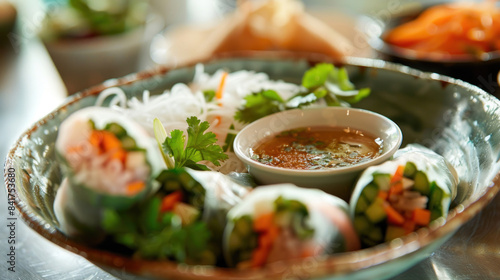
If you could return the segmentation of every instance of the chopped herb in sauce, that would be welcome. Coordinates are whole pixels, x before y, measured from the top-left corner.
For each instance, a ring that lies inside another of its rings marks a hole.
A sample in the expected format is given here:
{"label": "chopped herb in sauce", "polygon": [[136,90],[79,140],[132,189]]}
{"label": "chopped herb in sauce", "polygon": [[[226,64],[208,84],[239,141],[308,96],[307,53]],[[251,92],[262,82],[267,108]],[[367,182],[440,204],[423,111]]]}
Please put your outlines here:
{"label": "chopped herb in sauce", "polygon": [[255,160],[267,165],[284,168],[310,170],[346,167],[362,163],[377,157],[381,154],[383,146],[382,140],[359,130],[345,127],[324,127],[311,127],[295,129],[282,132],[265,140],[254,148],[252,158]]}

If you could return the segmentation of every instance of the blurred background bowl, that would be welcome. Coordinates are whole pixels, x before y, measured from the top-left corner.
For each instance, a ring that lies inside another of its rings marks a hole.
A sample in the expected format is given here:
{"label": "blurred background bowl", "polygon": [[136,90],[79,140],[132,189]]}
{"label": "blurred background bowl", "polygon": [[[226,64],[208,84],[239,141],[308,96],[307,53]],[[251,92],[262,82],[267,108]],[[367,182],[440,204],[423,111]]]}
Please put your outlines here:
{"label": "blurred background bowl", "polygon": [[452,1],[429,4],[430,1],[423,1],[426,3],[415,2],[402,6],[396,12],[384,17],[366,16],[362,16],[359,22],[359,28],[365,32],[369,44],[375,50],[378,57],[385,60],[406,65],[424,71],[437,73],[460,79],[480,87],[487,92],[498,97],[500,96],[500,88],[497,80],[497,76],[500,70],[500,51],[495,51],[482,54],[480,56],[468,55],[454,55],[448,54],[445,56],[431,53],[424,55],[408,48],[399,47],[386,42],[383,38],[390,30],[402,24],[413,20],[418,17],[421,13],[430,7],[441,4],[451,3]]}
{"label": "blurred background bowl", "polygon": [[[153,63],[149,57],[149,50],[152,38],[165,27],[165,18],[155,10],[156,6],[148,6],[147,2],[140,0],[135,1],[131,0],[116,2],[106,0],[101,3],[106,9],[96,11],[92,10],[91,2],[73,1],[68,4],[47,5],[45,17],[39,32],[40,37],[46,48],[67,90],[70,95],[111,78],[116,78],[145,69],[147,65]],[[118,8],[119,12],[113,10]],[[85,7],[83,3],[87,3]]]}

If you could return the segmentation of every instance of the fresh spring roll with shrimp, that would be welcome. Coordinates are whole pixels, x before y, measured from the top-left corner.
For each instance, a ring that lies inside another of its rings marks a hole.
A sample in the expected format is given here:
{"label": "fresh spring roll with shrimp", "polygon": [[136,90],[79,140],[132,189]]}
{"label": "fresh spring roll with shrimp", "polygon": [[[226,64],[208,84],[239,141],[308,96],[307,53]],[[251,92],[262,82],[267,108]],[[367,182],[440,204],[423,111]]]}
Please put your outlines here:
{"label": "fresh spring roll with shrimp", "polygon": [[87,107],[72,114],[60,125],[56,144],[56,155],[60,159],[63,176],[67,178],[61,186],[60,197],[56,199],[56,216],[60,222],[60,229],[68,235],[73,237],[84,236],[97,241],[102,233],[99,228],[103,208],[120,209],[128,209],[154,191],[154,180],[164,165],[155,142],[142,127],[124,115],[108,108],[98,107]]}
{"label": "fresh spring roll with shrimp", "polygon": [[221,248],[223,231],[226,224],[226,216],[229,209],[240,202],[242,197],[248,192],[247,188],[235,182],[229,177],[218,172],[210,171],[197,171],[187,168],[175,168],[162,171],[157,179],[161,184],[160,189],[151,197],[128,211],[107,210],[104,215],[103,228],[111,240],[132,250],[137,257],[148,259],[168,259],[182,263],[208,265],[223,264]]}
{"label": "fresh spring roll with shrimp", "polygon": [[452,201],[455,197],[459,180],[456,171],[442,156],[427,148],[416,144],[412,144],[396,152],[393,159],[380,165],[367,168],[361,175],[356,184],[350,200],[351,212],[355,228],[364,246],[369,247],[403,236],[429,224],[440,217],[446,218]]}
{"label": "fresh spring roll with shrimp", "polygon": [[349,216],[347,203],[341,199],[328,194],[320,190],[300,188],[290,183],[259,187],[246,196],[241,203],[234,207],[228,214],[228,224],[225,230],[223,248],[225,257],[229,266],[240,268],[261,267],[276,261],[298,259],[320,255],[324,255],[355,250],[359,249],[360,243]]}

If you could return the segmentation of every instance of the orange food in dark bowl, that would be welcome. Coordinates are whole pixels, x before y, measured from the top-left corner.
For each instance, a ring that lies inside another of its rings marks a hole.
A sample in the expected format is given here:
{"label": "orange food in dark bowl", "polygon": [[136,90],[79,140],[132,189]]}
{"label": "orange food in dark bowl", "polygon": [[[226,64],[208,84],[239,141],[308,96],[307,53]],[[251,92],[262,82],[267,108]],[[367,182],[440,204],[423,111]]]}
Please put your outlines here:
{"label": "orange food in dark bowl", "polygon": [[413,20],[403,23],[388,31],[383,37],[386,42],[394,46],[405,48],[415,51],[416,56],[428,60],[432,56],[441,57],[442,60],[469,60],[475,57],[480,60],[491,52],[500,51],[500,9],[496,9],[494,0],[480,3],[460,2],[432,6],[426,9]]}
{"label": "orange food in dark bowl", "polygon": [[381,20],[373,18],[365,18],[363,29],[367,30],[370,45],[377,51],[379,57],[389,61],[400,63],[424,71],[442,74],[468,82],[475,85],[496,96],[500,96],[500,90],[497,80],[497,75],[500,69],[500,8],[492,1],[476,3],[465,3],[448,1],[438,4],[425,6],[419,5],[405,9],[386,20]]}

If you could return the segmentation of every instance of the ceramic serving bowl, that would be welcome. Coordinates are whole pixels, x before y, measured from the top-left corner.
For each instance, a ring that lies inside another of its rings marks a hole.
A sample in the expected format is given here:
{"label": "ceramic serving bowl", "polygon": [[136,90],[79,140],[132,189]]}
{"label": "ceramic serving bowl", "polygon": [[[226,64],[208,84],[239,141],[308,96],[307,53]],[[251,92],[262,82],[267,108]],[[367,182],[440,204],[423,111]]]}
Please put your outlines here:
{"label": "ceramic serving bowl", "polygon": [[154,36],[164,28],[163,19],[158,15],[152,14],[144,25],[124,33],[119,34],[81,39],[77,39],[43,40],[45,46],[64,83],[69,95],[73,94],[79,91],[108,79],[123,76],[136,71],[144,67],[141,63],[151,41]]}
{"label": "ceramic serving bowl", "polygon": [[[260,119],[246,126],[236,137],[234,143],[234,152],[246,165],[248,170],[260,184],[292,183],[301,187],[318,188],[348,201],[356,179],[363,170],[370,166],[379,164],[390,158],[400,146],[402,141],[402,133],[398,126],[385,116],[365,110],[341,107],[327,107],[325,108],[313,108],[292,110],[274,114]],[[358,164],[350,166],[325,169],[303,170],[284,168],[267,165],[252,158],[255,147],[267,138],[288,130],[312,126],[329,127],[341,127],[361,131],[381,140],[383,144],[380,156]]]}
{"label": "ceramic serving bowl", "polygon": [[413,20],[419,16],[422,12],[434,5],[450,3],[453,1],[441,1],[441,2],[430,4],[414,4],[401,7],[398,12],[385,17],[383,19],[374,17],[362,16],[359,22],[359,28],[365,31],[369,45],[374,49],[380,58],[389,61],[406,65],[420,70],[442,74],[463,80],[480,87],[489,93],[500,97],[500,89],[497,80],[497,75],[500,70],[500,51],[496,51],[482,54],[477,56],[473,55],[453,55],[449,54],[445,56],[431,53],[427,54],[418,53],[410,49],[390,44],[384,40],[385,35],[392,29],[402,24]]}
{"label": "ceramic serving bowl", "polygon": [[[118,86],[124,90],[128,96],[142,96],[143,90],[148,89],[152,94],[160,92],[178,82],[188,82],[192,80],[196,65],[186,65],[175,69],[161,68],[153,71],[130,75],[89,89],[68,98],[63,105],[27,129],[20,137],[8,154],[5,165],[5,184],[10,193],[14,193],[16,206],[22,219],[35,231],[45,238],[67,250],[83,257],[94,264],[123,279],[361,279],[377,279],[395,276],[427,257],[455,233],[457,229],[473,217],[490,202],[500,189],[499,169],[500,145],[500,101],[475,86],[436,74],[425,73],[402,66],[378,60],[364,59],[349,59],[344,65],[357,88],[371,87],[371,95],[355,106],[387,116],[399,126],[404,136],[403,146],[408,143],[420,143],[443,155],[457,170],[461,180],[457,197],[454,201],[449,216],[430,228],[425,228],[402,238],[370,248],[357,251],[284,263],[278,262],[261,269],[249,270],[238,270],[214,267],[181,265],[170,261],[154,261],[139,259],[71,240],[57,230],[59,225],[55,217],[53,207],[55,195],[62,180],[60,168],[55,158],[54,144],[59,126],[68,115],[77,110],[94,104],[99,93],[107,87]],[[311,55],[300,56],[274,53],[260,56],[246,53],[236,57],[220,57],[205,61],[205,70],[212,73],[221,68],[231,71],[243,69],[265,72],[272,78],[299,83],[303,74],[313,63],[332,61],[327,57]]]}

